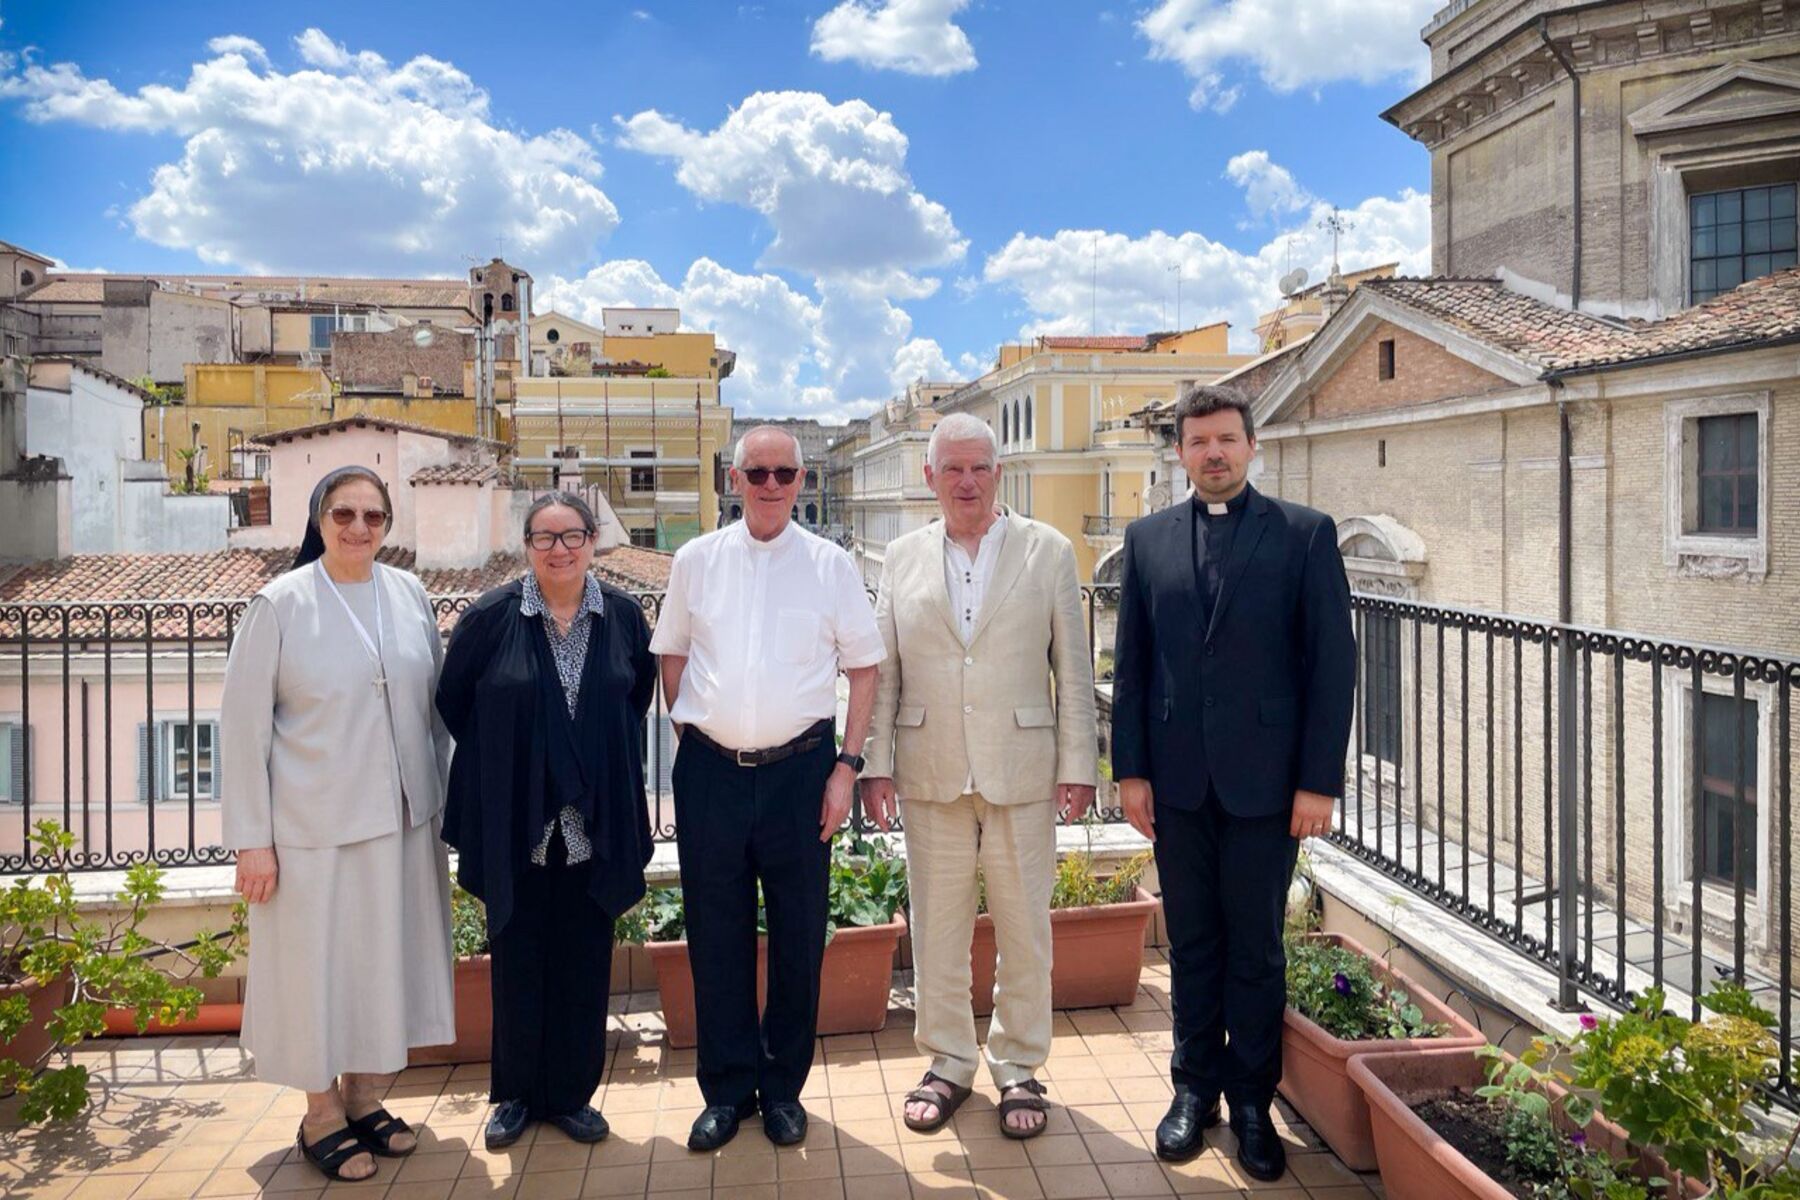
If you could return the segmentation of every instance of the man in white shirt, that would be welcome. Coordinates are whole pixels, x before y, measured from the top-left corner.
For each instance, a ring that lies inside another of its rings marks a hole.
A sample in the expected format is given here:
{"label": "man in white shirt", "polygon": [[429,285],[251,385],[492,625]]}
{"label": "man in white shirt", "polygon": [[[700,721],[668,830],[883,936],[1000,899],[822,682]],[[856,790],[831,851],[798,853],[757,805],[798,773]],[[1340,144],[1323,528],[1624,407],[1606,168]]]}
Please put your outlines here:
{"label": "man in white shirt", "polygon": [[970,942],[983,878],[999,951],[994,1010],[985,1052],[987,1070],[1000,1093],[1001,1133],[1018,1140],[1038,1135],[1047,1123],[1042,1085],[1034,1078],[1050,1051],[1052,1023],[1050,897],[1055,875],[1055,825],[1059,812],[1079,819],[1095,798],[1098,748],[1092,663],[1072,545],[1055,529],[995,507],[1000,475],[993,433],[982,420],[954,413],[937,424],[927,450],[926,482],[936,493],[944,518],[888,544],[876,614],[888,655],[882,667],[863,787],[866,808],[883,829],[903,802],[917,995],[915,1042],[931,1064],[919,1087],[906,1097],[904,1120],[922,1132],[942,1126],[967,1097],[980,1061],[971,1002]]}
{"label": "man in white shirt", "polygon": [[[689,951],[696,965],[697,1075],[706,1105],[688,1137],[691,1150],[711,1152],[735,1136],[740,1119],[761,1109],[765,1134],[778,1145],[794,1145],[805,1137],[807,1117],[798,1100],[812,1063],[826,922],[830,840],[849,813],[884,648],[859,572],[845,551],[791,523],[791,513],[806,476],[797,440],[780,428],[765,426],[747,432],[735,449],[730,483],[744,497],[745,519],[687,543],[677,552],[651,644],[680,743],[672,771],[681,880]],[[768,935],[767,1005],[759,1024],[757,997],[757,893],[761,883]],[[849,677],[850,695],[841,754],[835,741],[836,681],[840,669]]]}

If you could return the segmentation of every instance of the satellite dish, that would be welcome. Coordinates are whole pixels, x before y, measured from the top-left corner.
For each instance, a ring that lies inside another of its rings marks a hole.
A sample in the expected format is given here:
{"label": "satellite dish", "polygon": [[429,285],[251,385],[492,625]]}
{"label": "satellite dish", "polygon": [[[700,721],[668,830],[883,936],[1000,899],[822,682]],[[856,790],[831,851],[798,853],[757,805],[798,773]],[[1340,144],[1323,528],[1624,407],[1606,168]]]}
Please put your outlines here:
{"label": "satellite dish", "polygon": [[432,345],[435,337],[431,327],[422,325],[415,328],[412,334],[412,341],[418,348],[426,348]]}
{"label": "satellite dish", "polygon": [[1280,278],[1278,286],[1283,296],[1291,296],[1305,285],[1307,278],[1307,271],[1303,268],[1296,268]]}

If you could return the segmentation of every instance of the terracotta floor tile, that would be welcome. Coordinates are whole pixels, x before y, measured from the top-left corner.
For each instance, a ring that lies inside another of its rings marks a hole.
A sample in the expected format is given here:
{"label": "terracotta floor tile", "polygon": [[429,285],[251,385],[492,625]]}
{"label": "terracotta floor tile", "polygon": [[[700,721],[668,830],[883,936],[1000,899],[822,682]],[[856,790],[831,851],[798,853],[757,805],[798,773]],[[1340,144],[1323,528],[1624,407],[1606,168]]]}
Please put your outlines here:
{"label": "terracotta floor tile", "polygon": [[1136,1102],[1158,1102],[1166,1106],[1173,1094],[1173,1088],[1165,1076],[1133,1076],[1113,1079],[1110,1086],[1121,1102],[1129,1104]]}
{"label": "terracotta floor tile", "polygon": [[1044,1194],[1036,1173],[1029,1166],[992,1169],[976,1169],[971,1172],[973,1181],[983,1197],[990,1197],[994,1200],[1041,1200]]}
{"label": "terracotta floor tile", "polygon": [[308,1190],[320,1186],[323,1182],[323,1176],[308,1162],[290,1162],[276,1168],[262,1188],[266,1192],[287,1192]]}
{"label": "terracotta floor tile", "polygon": [[1069,1111],[1076,1131],[1083,1133],[1110,1131],[1129,1132],[1135,1128],[1123,1105],[1091,1105]]}
{"label": "terracotta floor tile", "polygon": [[609,1166],[591,1166],[586,1174],[581,1194],[583,1197],[642,1196],[646,1192],[649,1167],[648,1160],[637,1164]]}
{"label": "terracotta floor tile", "polygon": [[1072,1164],[1047,1171],[1042,1169],[1037,1174],[1047,1200],[1085,1200],[1096,1197],[1105,1197],[1109,1194],[1096,1166],[1085,1164]]}
{"label": "terracotta floor tile", "polygon": [[756,1154],[720,1155],[713,1160],[712,1186],[715,1190],[734,1189],[748,1185],[774,1184],[778,1179],[777,1156],[771,1151]]}
{"label": "terracotta floor tile", "polygon": [[1008,1139],[1003,1136],[998,1138],[971,1140],[964,1140],[964,1151],[971,1169],[1028,1167],[1030,1163],[1026,1150],[1027,1140]]}
{"label": "terracotta floor tile", "polygon": [[556,1171],[528,1172],[520,1182],[518,1190],[515,1194],[516,1200],[575,1200],[579,1197],[585,1176],[585,1169]]}
{"label": "terracotta floor tile", "polygon": [[438,1180],[411,1182],[395,1182],[386,1193],[386,1200],[447,1200],[455,1185],[455,1180],[444,1179]]}
{"label": "terracotta floor tile", "polygon": [[449,1200],[511,1200],[520,1185],[522,1175],[511,1175],[501,1178],[465,1177],[458,1180],[452,1189]]}
{"label": "terracotta floor tile", "polygon": [[1288,1156],[1289,1173],[1310,1192],[1349,1186],[1360,1188],[1362,1183],[1359,1177],[1331,1154],[1297,1154]]}
{"label": "terracotta floor tile", "polygon": [[478,1178],[497,1180],[513,1177],[523,1173],[532,1148],[524,1144],[515,1144],[498,1151],[489,1151],[484,1148],[478,1148],[471,1151],[465,1160],[459,1178]]}
{"label": "terracotta floor tile", "polygon": [[1221,1156],[1209,1151],[1185,1163],[1163,1163],[1161,1167],[1177,1194],[1190,1195],[1240,1190],[1237,1174]]}
{"label": "terracotta floor tile", "polygon": [[952,1172],[909,1172],[908,1181],[914,1200],[979,1200],[979,1194],[967,1170]]}
{"label": "terracotta floor tile", "polygon": [[571,1171],[583,1172],[587,1168],[592,1148],[590,1144],[578,1143],[559,1136],[548,1140],[541,1140],[532,1147],[526,1160],[524,1170],[528,1173]]}
{"label": "terracotta floor tile", "polygon": [[453,1181],[460,1176],[468,1158],[468,1154],[440,1153],[417,1153],[401,1161],[395,1180],[403,1183]]}
{"label": "terracotta floor tile", "polygon": [[858,1177],[844,1181],[845,1194],[857,1200],[910,1200],[911,1194],[910,1181],[904,1173],[892,1173],[883,1175]]}
{"label": "terracotta floor tile", "polygon": [[1071,1134],[1051,1134],[1047,1133],[1022,1144],[1030,1162],[1039,1167],[1055,1167],[1072,1164],[1084,1164],[1092,1162],[1089,1153],[1081,1137]]}
{"label": "terracotta floor tile", "polygon": [[879,1069],[835,1074],[828,1081],[830,1096],[835,1101],[840,1098],[861,1096],[884,1095],[888,1092],[889,1086]]}
{"label": "terracotta floor tile", "polygon": [[1138,1197],[1169,1196],[1174,1190],[1156,1162],[1118,1163],[1101,1165],[1098,1169],[1110,1195],[1114,1197]]}
{"label": "terracotta floor tile", "polygon": [[648,1191],[659,1192],[698,1188],[709,1188],[711,1184],[712,1162],[710,1158],[694,1156],[686,1159],[674,1159],[667,1161],[655,1161],[651,1165],[648,1181]]}
{"label": "terracotta floor tile", "polygon": [[902,1144],[900,1148],[902,1161],[909,1173],[954,1170],[966,1170],[967,1162],[960,1143],[938,1141],[933,1142]]}
{"label": "terracotta floor tile", "polygon": [[260,1192],[280,1167],[278,1163],[267,1165],[239,1166],[223,1166],[215,1170],[196,1194],[203,1197],[227,1197]]}
{"label": "terracotta floor tile", "polygon": [[861,1146],[890,1146],[898,1144],[897,1122],[890,1117],[864,1120],[844,1120],[833,1117],[840,1149]]}
{"label": "terracotta floor tile", "polygon": [[1051,1099],[1066,1106],[1077,1106],[1118,1103],[1122,1098],[1114,1090],[1112,1082],[1100,1075],[1090,1077],[1051,1078],[1046,1081]]}
{"label": "terracotta floor tile", "polygon": [[[1346,1186],[1308,1187],[1307,1191],[1314,1200],[1370,1200],[1376,1193],[1359,1181],[1356,1185]],[[1379,1180],[1377,1175],[1370,1178]]]}
{"label": "terracotta floor tile", "polygon": [[860,1147],[841,1150],[840,1155],[843,1176],[847,1179],[855,1177],[904,1173],[906,1167],[896,1146],[881,1147]]}
{"label": "terracotta floor tile", "polygon": [[803,1147],[779,1150],[776,1155],[777,1177],[781,1182],[808,1180],[824,1178],[841,1178],[840,1159],[835,1146],[819,1148],[809,1148]]}
{"label": "terracotta floor tile", "polygon": [[185,1200],[194,1195],[210,1176],[211,1170],[169,1170],[161,1170],[146,1177],[138,1188],[131,1194],[149,1200]]}
{"label": "terracotta floor tile", "polygon": [[1139,1162],[1152,1160],[1154,1156],[1151,1145],[1142,1133],[1131,1131],[1100,1131],[1081,1135],[1093,1162],[1100,1164]]}
{"label": "terracotta floor tile", "polygon": [[167,1172],[199,1170],[209,1173],[224,1162],[233,1149],[230,1145],[221,1143],[203,1144],[176,1147],[159,1164],[158,1173]]}

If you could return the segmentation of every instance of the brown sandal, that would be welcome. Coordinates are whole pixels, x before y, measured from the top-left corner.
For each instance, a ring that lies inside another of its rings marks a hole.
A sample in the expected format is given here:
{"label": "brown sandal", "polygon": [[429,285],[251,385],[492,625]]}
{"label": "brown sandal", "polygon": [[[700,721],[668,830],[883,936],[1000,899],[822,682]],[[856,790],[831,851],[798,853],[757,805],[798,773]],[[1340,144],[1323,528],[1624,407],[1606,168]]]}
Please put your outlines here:
{"label": "brown sandal", "polygon": [[[1007,1091],[1023,1091],[1030,1094],[1002,1099],[998,1107],[998,1113],[1002,1135],[1014,1140],[1027,1140],[1041,1135],[1047,1125],[1048,1104],[1043,1098],[1046,1092],[1045,1085],[1034,1079],[1027,1079],[1002,1089],[1003,1097]],[[1045,1115],[1045,1119],[1030,1127],[1022,1129],[1014,1127],[1007,1122],[1007,1117],[1015,1111],[1034,1111]]]}
{"label": "brown sandal", "polygon": [[[936,1106],[936,1117],[917,1121],[909,1115],[903,1115],[903,1120],[907,1127],[917,1132],[932,1132],[942,1127],[950,1121],[956,1111],[972,1093],[972,1088],[955,1085],[927,1070],[919,1086],[905,1096],[904,1101],[926,1103]],[[929,1085],[939,1083],[948,1085],[951,1089],[947,1094]]]}

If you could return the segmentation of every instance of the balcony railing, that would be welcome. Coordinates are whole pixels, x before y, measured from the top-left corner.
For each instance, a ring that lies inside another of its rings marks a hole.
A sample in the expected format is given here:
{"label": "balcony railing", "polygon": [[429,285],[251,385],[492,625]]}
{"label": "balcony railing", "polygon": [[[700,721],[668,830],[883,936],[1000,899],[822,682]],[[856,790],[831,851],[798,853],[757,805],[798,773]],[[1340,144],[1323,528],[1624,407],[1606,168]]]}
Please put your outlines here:
{"label": "balcony railing", "polygon": [[1089,537],[1123,536],[1127,526],[1135,517],[1087,515],[1083,519],[1083,534]]}

